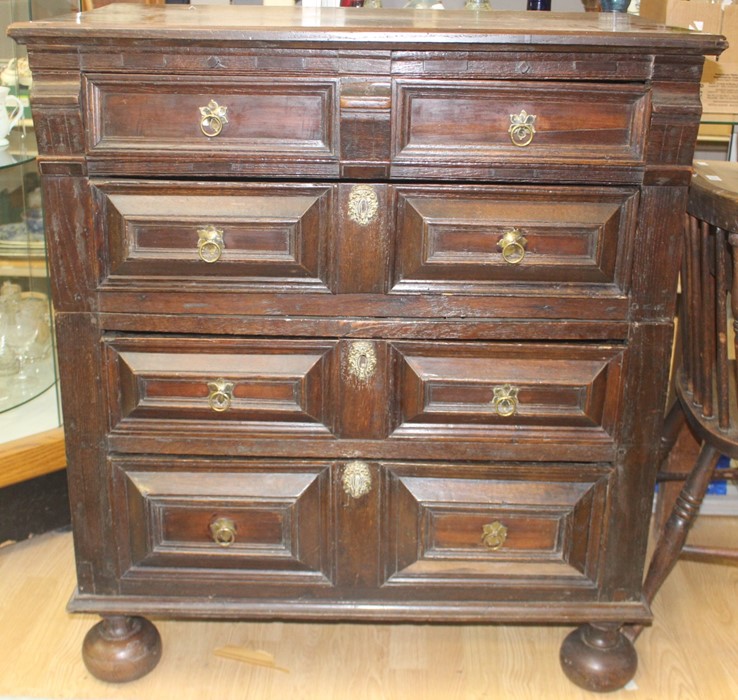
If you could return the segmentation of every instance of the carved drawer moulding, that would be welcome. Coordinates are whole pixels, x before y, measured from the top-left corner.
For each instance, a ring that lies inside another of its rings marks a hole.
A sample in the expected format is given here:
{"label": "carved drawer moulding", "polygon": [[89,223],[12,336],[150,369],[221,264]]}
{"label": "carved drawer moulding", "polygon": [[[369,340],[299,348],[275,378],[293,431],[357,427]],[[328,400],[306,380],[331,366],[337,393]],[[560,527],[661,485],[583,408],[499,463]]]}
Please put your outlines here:
{"label": "carved drawer moulding", "polygon": [[726,47],[722,37],[657,27],[634,16],[612,32],[593,14],[360,11],[338,8],[308,19],[303,8],[122,5],[9,27],[9,35],[28,46],[58,345],[78,581],[70,609],[103,615],[83,644],[83,658],[93,676],[109,681],[133,680],[152,670],[162,654],[158,631],[144,616],[580,624],[562,645],[562,670],[577,684],[597,692],[622,688],[635,674],[636,655],[627,626],[652,619],[641,588],[667,383],[678,272],[678,242],[700,113],[699,84],[704,57]]}

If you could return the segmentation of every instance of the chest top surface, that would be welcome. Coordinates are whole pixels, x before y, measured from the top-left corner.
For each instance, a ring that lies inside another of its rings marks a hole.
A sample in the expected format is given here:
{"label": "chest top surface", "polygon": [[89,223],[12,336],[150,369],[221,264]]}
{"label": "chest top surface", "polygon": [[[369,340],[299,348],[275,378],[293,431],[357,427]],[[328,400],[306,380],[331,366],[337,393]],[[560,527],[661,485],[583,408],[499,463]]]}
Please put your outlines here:
{"label": "chest top surface", "polygon": [[564,48],[595,47],[604,50],[629,48],[634,51],[653,48],[701,53],[718,53],[725,48],[725,40],[721,37],[662,26],[636,17],[619,17],[615,24],[612,17],[594,13],[546,13],[545,21],[536,13],[508,12],[473,13],[465,11],[421,12],[402,10],[363,10],[332,8],[229,6],[156,6],[112,4],[91,12],[74,14],[52,19],[15,24],[8,33],[19,41],[45,42],[51,38],[74,38],[79,42],[128,39],[193,40],[223,44],[235,43],[312,44],[330,42],[375,47],[461,44],[498,46],[502,44]]}

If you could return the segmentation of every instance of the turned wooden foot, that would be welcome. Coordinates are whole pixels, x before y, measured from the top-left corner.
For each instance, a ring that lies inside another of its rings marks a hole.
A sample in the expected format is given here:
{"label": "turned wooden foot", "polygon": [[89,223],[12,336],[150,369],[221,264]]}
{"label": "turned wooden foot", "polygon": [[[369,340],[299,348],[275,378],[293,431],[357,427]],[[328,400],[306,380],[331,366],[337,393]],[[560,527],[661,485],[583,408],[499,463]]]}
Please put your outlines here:
{"label": "turned wooden foot", "polygon": [[104,618],[89,631],[84,639],[82,651],[84,663],[92,675],[103,681],[117,683],[135,680],[150,672],[157,664],[161,656],[162,647],[160,635],[154,625],[143,617],[112,616]]}
{"label": "turned wooden foot", "polygon": [[568,635],[561,646],[560,661],[564,672],[573,683],[589,691],[602,692],[614,691],[623,687],[634,677],[637,667],[637,655],[631,642],[623,636],[617,624],[588,624],[578,628]]}

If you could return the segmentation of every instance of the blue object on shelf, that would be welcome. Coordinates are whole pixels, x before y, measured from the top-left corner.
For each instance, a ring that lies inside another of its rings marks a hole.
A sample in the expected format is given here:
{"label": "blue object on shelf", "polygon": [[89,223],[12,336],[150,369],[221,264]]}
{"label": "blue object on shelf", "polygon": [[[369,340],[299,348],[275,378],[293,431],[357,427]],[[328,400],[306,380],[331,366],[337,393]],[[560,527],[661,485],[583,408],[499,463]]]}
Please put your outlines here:
{"label": "blue object on shelf", "polygon": [[[722,496],[727,495],[727,482],[725,481],[715,480],[710,483],[706,492],[706,495],[715,495]],[[726,469],[730,467],[730,458],[724,455],[717,461],[716,469]]]}

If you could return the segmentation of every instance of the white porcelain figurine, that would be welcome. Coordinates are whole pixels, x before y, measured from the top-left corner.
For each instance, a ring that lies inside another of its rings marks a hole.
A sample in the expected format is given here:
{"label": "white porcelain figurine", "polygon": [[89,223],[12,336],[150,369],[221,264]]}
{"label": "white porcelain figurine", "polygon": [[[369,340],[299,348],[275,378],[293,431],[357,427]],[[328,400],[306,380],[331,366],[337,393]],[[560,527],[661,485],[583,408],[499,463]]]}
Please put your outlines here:
{"label": "white porcelain figurine", "polygon": [[[0,86],[0,105],[5,105],[4,109],[0,108],[0,149],[7,147],[9,144],[7,137],[14,126],[16,126],[22,117],[24,108],[22,102],[18,97],[9,94],[9,88],[4,86]],[[12,108],[12,113],[8,113],[8,108]]]}

